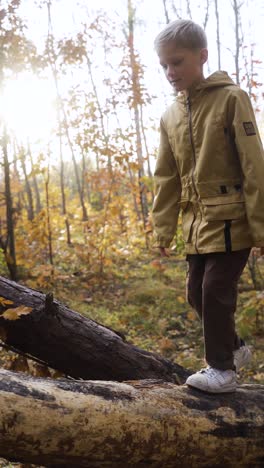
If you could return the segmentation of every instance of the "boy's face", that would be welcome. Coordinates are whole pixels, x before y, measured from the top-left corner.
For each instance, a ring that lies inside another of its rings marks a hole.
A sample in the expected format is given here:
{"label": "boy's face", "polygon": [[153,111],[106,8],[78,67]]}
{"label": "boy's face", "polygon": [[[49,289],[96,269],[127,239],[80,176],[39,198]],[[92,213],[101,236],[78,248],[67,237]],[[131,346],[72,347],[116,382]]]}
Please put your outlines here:
{"label": "boy's face", "polygon": [[160,59],[160,63],[164,70],[166,77],[175,90],[176,92],[189,90],[193,84],[202,80],[203,78],[203,65],[207,59],[207,49],[201,49],[195,50],[184,48],[178,48],[172,43],[167,43],[160,48],[158,54]]}

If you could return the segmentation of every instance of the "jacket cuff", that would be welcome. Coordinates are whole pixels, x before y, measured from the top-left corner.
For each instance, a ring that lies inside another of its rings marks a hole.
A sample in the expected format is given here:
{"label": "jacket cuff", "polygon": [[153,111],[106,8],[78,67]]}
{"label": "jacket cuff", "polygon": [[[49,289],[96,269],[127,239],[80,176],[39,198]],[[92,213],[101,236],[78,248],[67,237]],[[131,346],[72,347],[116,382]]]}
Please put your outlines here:
{"label": "jacket cuff", "polygon": [[156,236],[155,239],[153,247],[160,247],[169,248],[172,240],[171,238],[165,238],[162,236]]}
{"label": "jacket cuff", "polygon": [[264,239],[262,240],[254,240],[254,246],[257,247],[264,247]]}

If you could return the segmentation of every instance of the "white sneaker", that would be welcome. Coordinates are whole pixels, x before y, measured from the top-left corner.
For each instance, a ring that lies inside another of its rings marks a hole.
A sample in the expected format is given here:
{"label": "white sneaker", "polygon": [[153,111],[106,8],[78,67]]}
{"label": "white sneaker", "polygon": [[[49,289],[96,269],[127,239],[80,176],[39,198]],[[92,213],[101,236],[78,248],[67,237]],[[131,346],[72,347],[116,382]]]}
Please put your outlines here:
{"label": "white sneaker", "polygon": [[237,384],[236,379],[236,372],[233,370],[221,370],[208,366],[207,368],[200,371],[192,375],[186,380],[186,384],[204,391],[212,393],[219,393],[232,392],[236,391]]}
{"label": "white sneaker", "polygon": [[242,345],[240,348],[234,351],[234,364],[236,368],[237,373],[241,367],[243,367],[248,364],[252,357],[252,354],[249,347],[245,345]]}

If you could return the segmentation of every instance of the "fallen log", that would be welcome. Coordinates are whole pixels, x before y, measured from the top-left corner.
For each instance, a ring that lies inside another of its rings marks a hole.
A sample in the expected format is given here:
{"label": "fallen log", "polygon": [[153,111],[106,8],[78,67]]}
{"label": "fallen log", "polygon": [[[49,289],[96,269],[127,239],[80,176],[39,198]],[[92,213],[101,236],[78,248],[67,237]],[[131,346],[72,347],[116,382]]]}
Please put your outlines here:
{"label": "fallen log", "polygon": [[[180,383],[184,383],[190,373],[182,367],[156,354],[145,351],[125,341],[123,337],[117,332],[73,311],[59,301],[53,299],[51,294],[46,295],[37,291],[0,277],[0,296],[6,300],[12,301],[11,305],[4,301],[0,302],[0,337],[3,342],[21,352],[34,357],[69,376],[76,378],[102,380],[114,380],[119,381],[145,379],[160,379]],[[25,315],[21,315],[15,321],[4,318],[4,311],[8,308],[17,308],[23,306],[33,309]]]}
{"label": "fallen log", "polygon": [[166,382],[150,380],[123,382],[77,381],[65,379],[56,380],[37,378],[0,369],[0,456],[16,461],[39,464],[51,467],[122,467],[126,466],[167,468],[182,467],[263,467],[264,459],[264,385],[244,385],[238,388],[237,393],[213,395],[202,393],[196,390]]}

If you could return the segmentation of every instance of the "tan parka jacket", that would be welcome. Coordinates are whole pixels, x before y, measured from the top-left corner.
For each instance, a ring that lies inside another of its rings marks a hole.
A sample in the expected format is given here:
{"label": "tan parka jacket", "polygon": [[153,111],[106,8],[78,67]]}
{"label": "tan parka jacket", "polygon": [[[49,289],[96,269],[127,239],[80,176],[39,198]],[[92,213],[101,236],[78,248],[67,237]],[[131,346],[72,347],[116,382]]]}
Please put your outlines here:
{"label": "tan parka jacket", "polygon": [[162,116],[160,131],[160,147],[155,172],[156,193],[153,208],[153,222],[156,235],[156,244],[163,247],[169,246],[176,231],[179,213],[182,208],[182,221],[183,237],[186,244],[186,253],[228,252],[254,246],[264,246],[264,154],[252,107],[248,95],[236,85],[226,73],[220,71],[213,74],[191,90],[187,99],[184,95],[178,95],[175,101]]}

